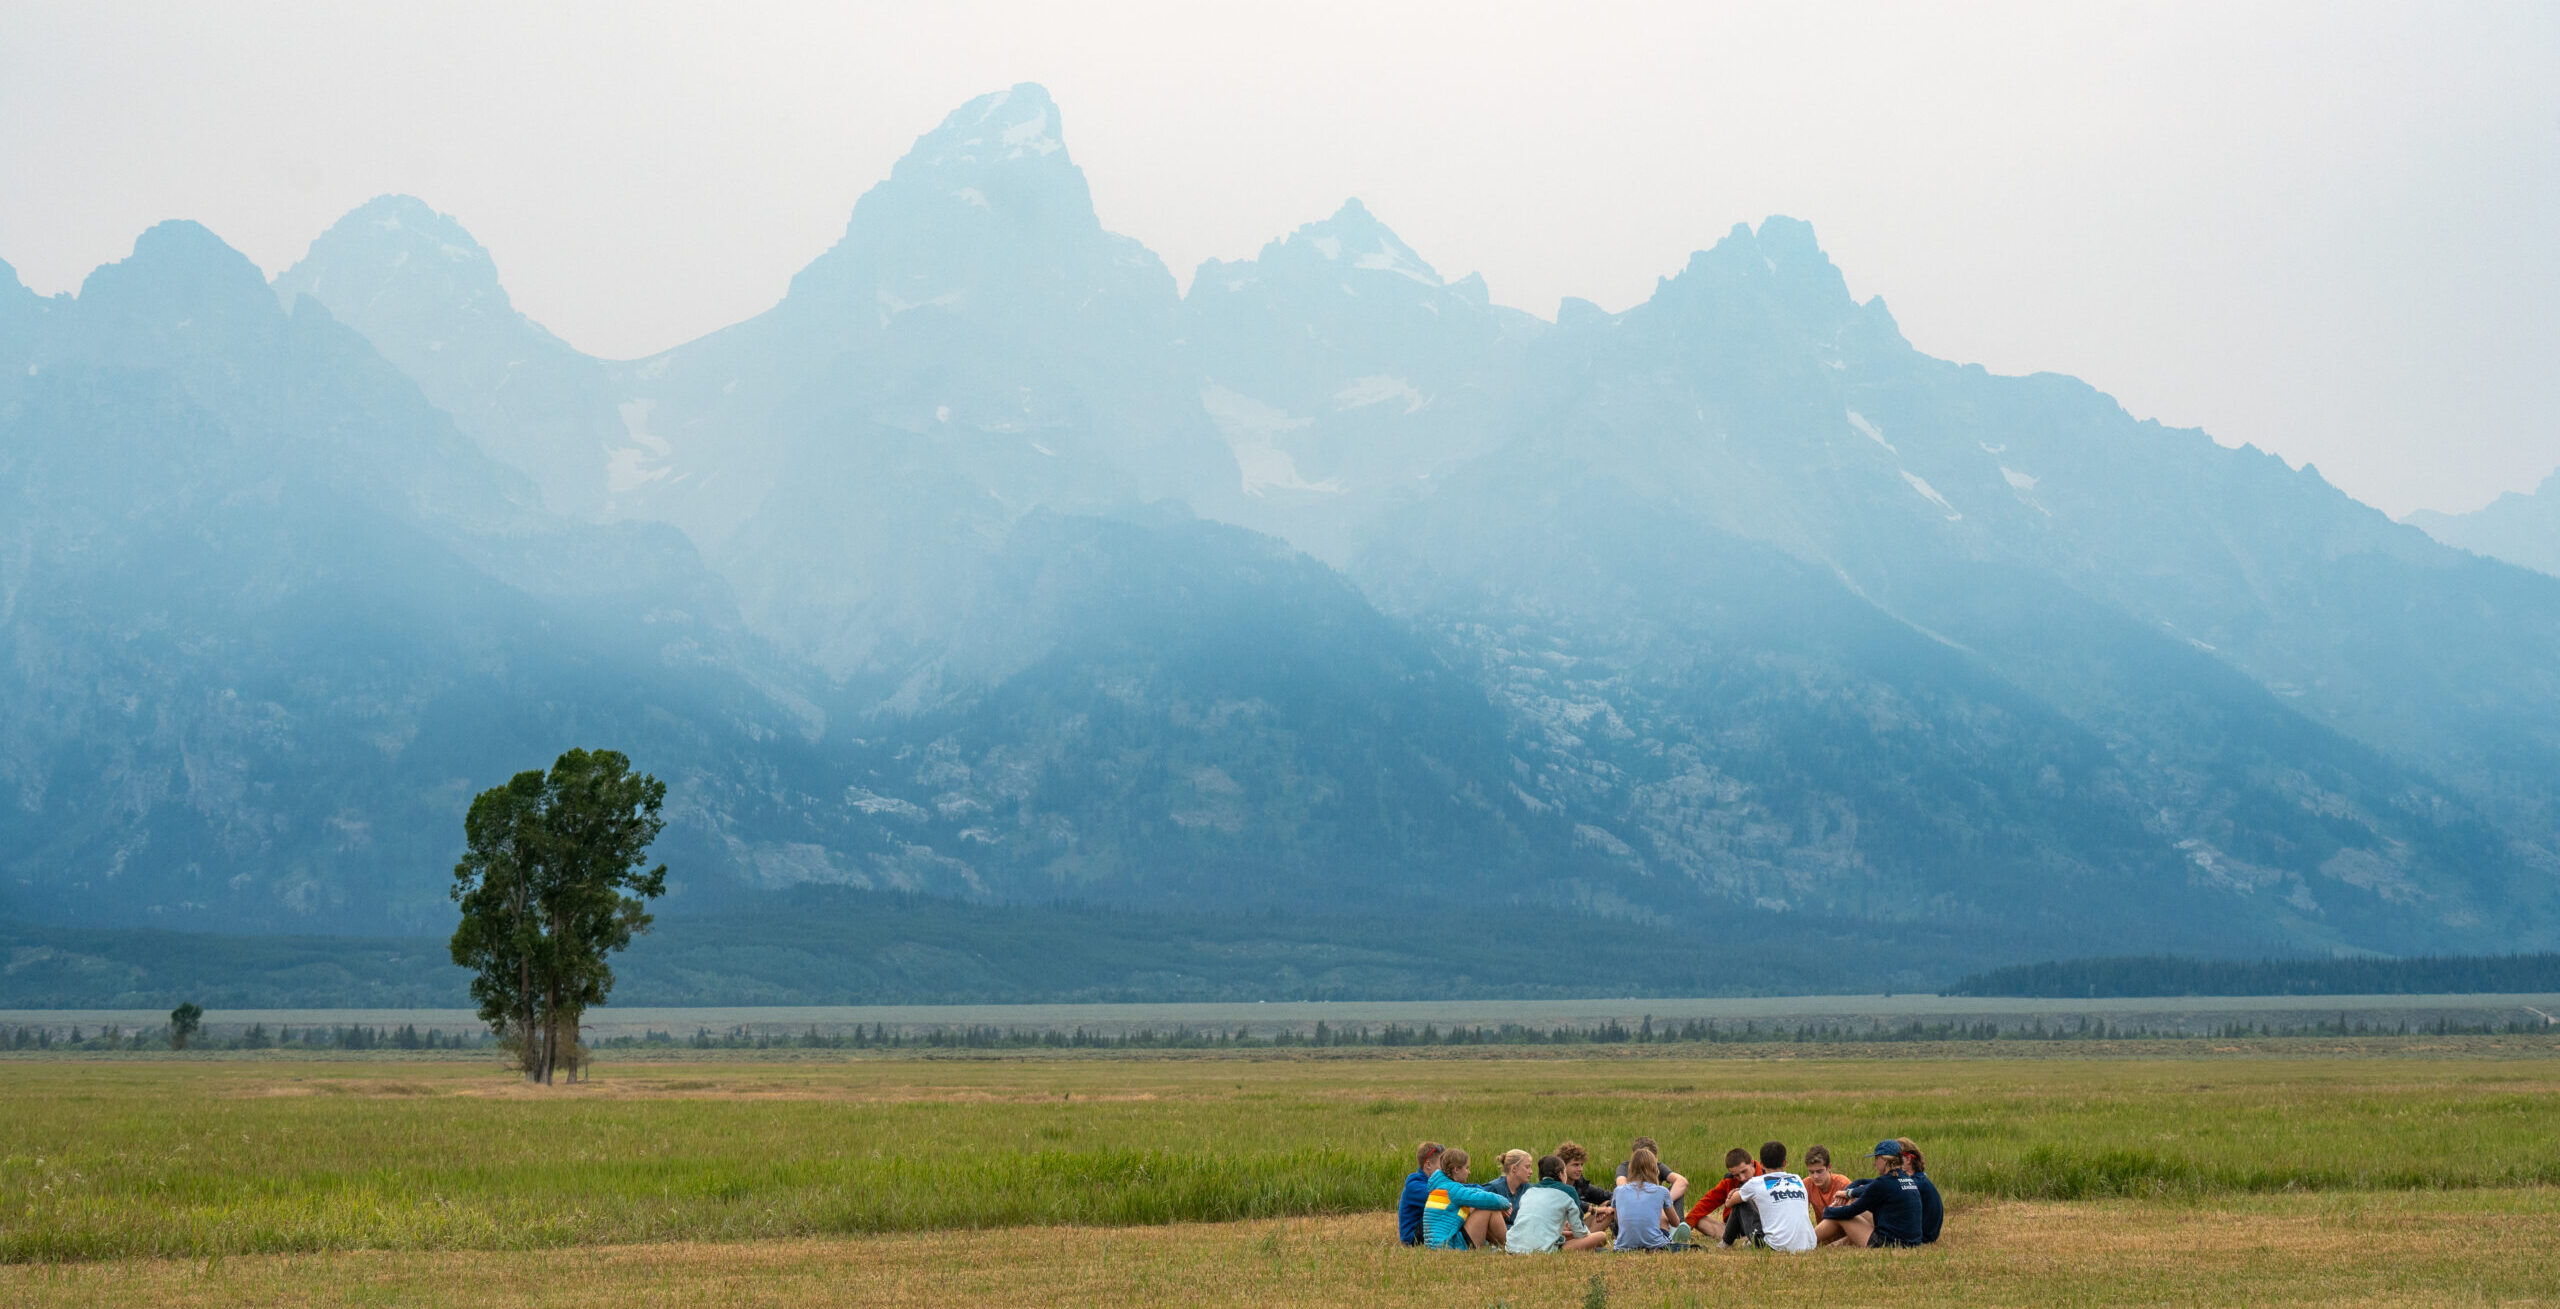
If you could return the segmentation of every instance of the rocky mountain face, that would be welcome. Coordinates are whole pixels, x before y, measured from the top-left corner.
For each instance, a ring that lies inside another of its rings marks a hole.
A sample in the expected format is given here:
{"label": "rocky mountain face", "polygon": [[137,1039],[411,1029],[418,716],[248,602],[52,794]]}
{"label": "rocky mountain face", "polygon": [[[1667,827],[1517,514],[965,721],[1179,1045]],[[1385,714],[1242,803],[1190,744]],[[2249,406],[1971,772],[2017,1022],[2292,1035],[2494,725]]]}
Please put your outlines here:
{"label": "rocky mountain face", "polygon": [[570,744],[615,745],[675,783],[676,907],[751,907],[808,883],[1032,905],[1062,901],[1272,914],[1554,912],[1663,927],[1890,931],[1942,953],[2111,948],[2421,950],[2550,947],[2560,925],[2560,579],[2451,550],[2270,456],[2138,420],[2073,378],[1996,376],[1919,354],[1880,301],[1858,302],[1802,222],[1736,228],[1623,315],[1571,303],[1555,323],[1496,305],[1481,278],[1450,280],[1356,201],[1178,289],[1155,255],[1101,227],[1049,96],[1030,85],[971,101],[922,138],[771,311],[644,361],[587,359],[513,310],[486,254],[456,222],[398,196],[351,213],[271,286],[200,228],[164,226],[66,300],[0,283],[0,641],[0,785],[13,791],[0,911],[59,921],[338,931],[432,927],[467,795]]}

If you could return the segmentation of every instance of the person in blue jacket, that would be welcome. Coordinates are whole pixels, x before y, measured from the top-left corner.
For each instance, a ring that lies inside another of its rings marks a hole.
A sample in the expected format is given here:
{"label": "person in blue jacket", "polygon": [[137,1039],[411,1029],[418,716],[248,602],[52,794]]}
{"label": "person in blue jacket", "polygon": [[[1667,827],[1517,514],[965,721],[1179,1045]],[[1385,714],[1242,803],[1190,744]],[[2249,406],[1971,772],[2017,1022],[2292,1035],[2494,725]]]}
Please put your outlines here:
{"label": "person in blue jacket", "polygon": [[1443,1149],[1439,1143],[1426,1141],[1418,1147],[1417,1170],[1406,1179],[1401,1193],[1398,1211],[1399,1240],[1407,1247],[1422,1244],[1424,1236],[1424,1206],[1431,1189],[1431,1178]]}
{"label": "person in blue jacket", "polygon": [[1888,1249],[1922,1245],[1922,1195],[1917,1181],[1902,1171],[1902,1149],[1898,1141],[1880,1141],[1872,1155],[1878,1174],[1845,1203],[1827,1208],[1816,1231],[1821,1244]]}
{"label": "person in blue jacket", "polygon": [[1511,1201],[1499,1193],[1467,1184],[1470,1158],[1464,1149],[1453,1147],[1443,1149],[1424,1204],[1425,1244],[1430,1248],[1475,1249],[1504,1244]]}

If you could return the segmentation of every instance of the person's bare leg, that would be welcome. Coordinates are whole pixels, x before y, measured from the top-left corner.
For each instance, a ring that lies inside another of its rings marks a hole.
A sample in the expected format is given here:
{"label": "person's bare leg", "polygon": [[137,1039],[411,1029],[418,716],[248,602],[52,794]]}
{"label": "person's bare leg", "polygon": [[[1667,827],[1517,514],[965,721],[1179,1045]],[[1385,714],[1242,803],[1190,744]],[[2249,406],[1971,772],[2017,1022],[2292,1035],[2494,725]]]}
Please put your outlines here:
{"label": "person's bare leg", "polygon": [[1842,1245],[1851,1248],[1864,1248],[1873,1230],[1873,1220],[1868,1215],[1845,1220],[1823,1219],[1816,1228],[1818,1246]]}
{"label": "person's bare leg", "polygon": [[1707,1215],[1693,1225],[1696,1236],[1700,1242],[1720,1242],[1723,1238],[1726,1225],[1724,1221]]}
{"label": "person's bare leg", "polygon": [[1584,1237],[1571,1239],[1564,1242],[1562,1249],[1566,1251],[1585,1251],[1602,1249],[1613,1239],[1609,1232],[1594,1232]]}
{"label": "person's bare leg", "polygon": [[1471,1248],[1481,1248],[1502,1242],[1504,1228],[1500,1225],[1504,1216],[1494,1210],[1477,1210],[1466,1218],[1463,1229]]}
{"label": "person's bare leg", "polygon": [[1507,1245],[1508,1215],[1501,1212],[1493,1212],[1489,1214],[1488,1232],[1490,1243],[1497,1245]]}

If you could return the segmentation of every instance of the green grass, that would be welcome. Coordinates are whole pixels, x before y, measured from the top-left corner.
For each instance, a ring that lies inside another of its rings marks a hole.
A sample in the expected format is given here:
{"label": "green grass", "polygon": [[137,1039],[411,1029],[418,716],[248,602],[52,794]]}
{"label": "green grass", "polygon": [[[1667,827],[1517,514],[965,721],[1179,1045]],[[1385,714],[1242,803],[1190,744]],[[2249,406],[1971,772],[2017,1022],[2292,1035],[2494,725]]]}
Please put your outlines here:
{"label": "green grass", "polygon": [[1883,1134],[1918,1138],[1957,1209],[1992,1197],[2200,1199],[2265,1194],[2559,1185],[2556,1045],[2541,1038],[2465,1045],[2494,1057],[2001,1059],[1702,1057],[1011,1059],[608,1064],[590,1085],[528,1092],[492,1066],[464,1061],[0,1061],[0,1261],[50,1261],[367,1249],[467,1250],[1055,1224],[1130,1225],[1383,1210],[1422,1136],[1465,1145],[1485,1160],[1510,1145],[1545,1151],[1567,1136],[1614,1160],[1634,1134],[1654,1135],[1683,1172],[1712,1175],[1728,1145],[1828,1142],[1845,1162]]}

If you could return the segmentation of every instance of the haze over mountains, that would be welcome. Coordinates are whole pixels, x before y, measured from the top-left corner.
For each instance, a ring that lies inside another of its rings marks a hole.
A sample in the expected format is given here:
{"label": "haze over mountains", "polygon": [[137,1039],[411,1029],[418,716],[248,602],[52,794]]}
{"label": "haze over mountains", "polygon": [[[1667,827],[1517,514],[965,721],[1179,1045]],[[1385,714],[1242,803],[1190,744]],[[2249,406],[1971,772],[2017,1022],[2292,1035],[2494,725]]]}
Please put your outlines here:
{"label": "haze over mountains", "polygon": [[2560,469],[2556,471],[2531,493],[2508,492],[2487,506],[2461,515],[2421,510],[2404,519],[2444,543],[2560,577]]}
{"label": "haze over mountains", "polygon": [[1734,228],[1623,315],[1568,301],[1555,323],[1495,304],[1481,278],[1450,279],[1356,201],[1190,283],[1099,223],[1047,93],[1029,84],[970,102],[923,138],[769,312],[643,361],[589,359],[514,311],[485,250],[423,201],[387,196],[348,214],[275,282],[192,223],[158,226],[71,297],[42,300],[0,277],[0,815],[0,915],[60,924],[383,933],[436,932],[468,796],[573,744],[615,746],[672,783],[673,910],[753,910],[804,884],[1219,914],[1392,916],[1456,926],[1485,911],[1822,942],[1887,930],[1966,966],[2089,949],[2506,950],[2560,945],[2560,578],[2453,549],[2269,455],[2141,421],[2075,378],[1995,376],[1917,353],[1880,299],[1859,303],[1801,221]]}

